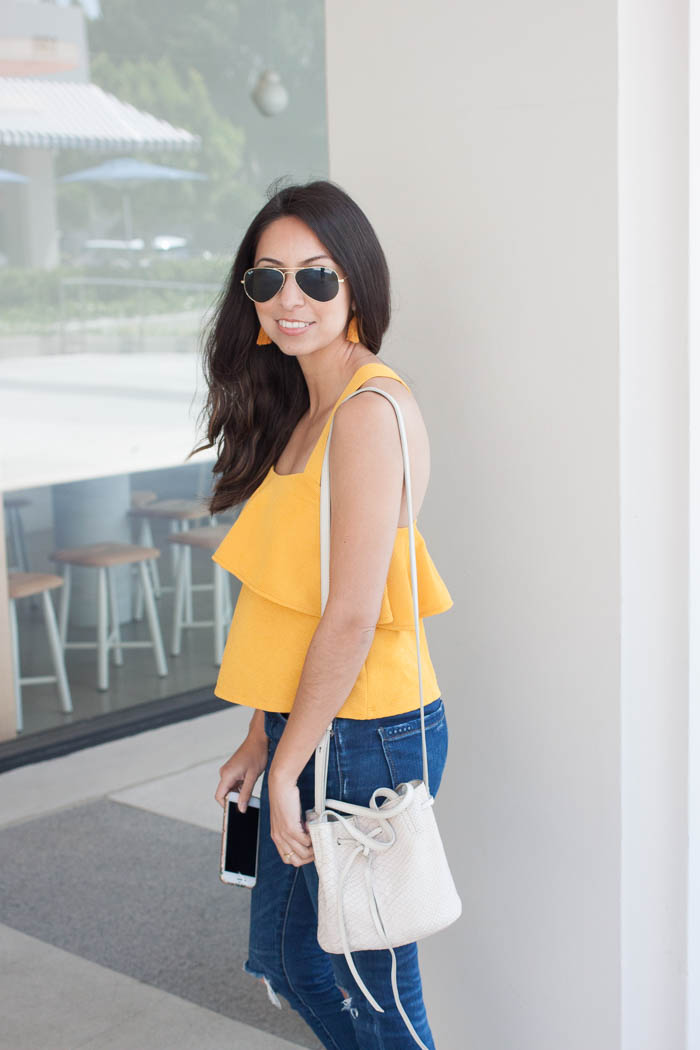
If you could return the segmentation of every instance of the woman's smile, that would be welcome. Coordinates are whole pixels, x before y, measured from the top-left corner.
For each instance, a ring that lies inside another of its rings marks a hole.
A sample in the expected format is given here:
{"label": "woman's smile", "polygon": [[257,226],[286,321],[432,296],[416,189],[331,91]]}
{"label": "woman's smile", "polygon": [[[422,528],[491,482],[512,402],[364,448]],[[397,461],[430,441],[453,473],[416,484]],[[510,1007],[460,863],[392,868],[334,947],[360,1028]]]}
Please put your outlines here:
{"label": "woman's smile", "polygon": [[277,321],[277,325],[287,334],[295,335],[305,331],[315,323],[282,318]]}

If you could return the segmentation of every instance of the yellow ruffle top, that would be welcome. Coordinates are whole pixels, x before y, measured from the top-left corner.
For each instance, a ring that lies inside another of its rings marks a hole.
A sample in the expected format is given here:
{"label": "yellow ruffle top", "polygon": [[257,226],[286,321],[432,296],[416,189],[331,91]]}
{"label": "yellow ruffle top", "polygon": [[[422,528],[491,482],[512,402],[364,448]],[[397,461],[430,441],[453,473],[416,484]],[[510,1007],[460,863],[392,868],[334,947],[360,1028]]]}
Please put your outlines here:
{"label": "yellow ruffle top", "polygon": [[[308,647],[321,616],[320,563],[320,476],[330,421],[341,400],[374,376],[389,376],[407,385],[390,367],[381,362],[370,362],[357,370],[336,403],[303,472],[279,476],[273,467],[245,504],[235,522],[211,558],[241,580],[241,585],[214,691],[221,699],[269,711],[289,712],[292,708]],[[338,717],[368,719],[414,710],[420,706],[411,584],[408,526],[398,527],[373,642],[351,692],[338,712]],[[424,704],[428,704],[441,695],[429,652],[422,619],[449,609],[454,603],[430,556],[415,519],[414,530],[418,590],[419,624]]]}

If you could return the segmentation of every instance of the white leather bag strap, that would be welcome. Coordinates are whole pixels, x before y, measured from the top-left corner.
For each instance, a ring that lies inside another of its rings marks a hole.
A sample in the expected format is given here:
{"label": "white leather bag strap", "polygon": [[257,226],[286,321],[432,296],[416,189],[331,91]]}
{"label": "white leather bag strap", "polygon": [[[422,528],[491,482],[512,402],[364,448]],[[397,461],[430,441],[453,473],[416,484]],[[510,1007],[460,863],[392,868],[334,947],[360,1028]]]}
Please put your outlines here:
{"label": "white leather bag strap", "polygon": [[[390,401],[396,414],[402,448],[407,508],[409,520],[409,546],[411,569],[411,583],[416,644],[421,720],[423,778],[431,800],[428,772],[428,764],[425,728],[418,603],[418,594],[413,511],[408,446],[403,418],[398,402],[387,392],[375,387],[364,387],[345,397],[341,403],[359,394],[370,391],[379,393]],[[325,608],[329,591],[330,563],[330,474],[329,461],[330,443],[334,419],[331,420],[321,471],[320,522],[321,601],[321,613]],[[315,812],[317,819],[326,807],[326,795],[331,723],[315,751]],[[331,807],[334,800],[328,800]]]}

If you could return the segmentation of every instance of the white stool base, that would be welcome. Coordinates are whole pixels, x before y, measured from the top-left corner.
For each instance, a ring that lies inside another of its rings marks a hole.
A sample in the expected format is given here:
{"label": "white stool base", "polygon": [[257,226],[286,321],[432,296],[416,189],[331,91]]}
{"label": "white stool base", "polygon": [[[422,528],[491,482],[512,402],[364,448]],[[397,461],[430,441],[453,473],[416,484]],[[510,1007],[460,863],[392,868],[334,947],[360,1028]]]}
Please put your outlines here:
{"label": "white stool base", "polygon": [[10,619],[16,711],[16,733],[23,733],[22,687],[26,685],[56,683],[62,711],[66,713],[73,713],[73,705],[65,667],[64,657],[53,605],[49,591],[42,591],[41,597],[47,634],[55,673],[51,675],[29,676],[22,676],[20,666],[19,635],[15,599],[10,599]]}
{"label": "white stool base", "polygon": [[[117,666],[123,665],[122,649],[135,648],[153,648],[158,676],[165,677],[168,671],[151,581],[145,560],[137,563],[144,599],[151,641],[141,640],[124,641],[121,637],[116,597],[114,567],[97,566],[98,604],[96,642],[67,641],[67,629],[70,592],[71,566],[66,562],[63,574],[64,581],[60,617],[60,641],[63,649],[97,649],[97,689],[105,692],[109,687],[109,652],[114,651],[113,663]],[[109,613],[111,609],[111,625]]]}

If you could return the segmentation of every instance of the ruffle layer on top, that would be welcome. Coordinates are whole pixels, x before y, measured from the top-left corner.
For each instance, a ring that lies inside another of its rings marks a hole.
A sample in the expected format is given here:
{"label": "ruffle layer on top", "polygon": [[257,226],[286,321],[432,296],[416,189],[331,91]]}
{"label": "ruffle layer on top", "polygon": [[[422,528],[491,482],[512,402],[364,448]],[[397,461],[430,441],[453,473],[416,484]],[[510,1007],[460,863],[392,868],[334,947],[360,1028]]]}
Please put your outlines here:
{"label": "ruffle layer on top", "polygon": [[[316,617],[321,616],[319,519],[320,511],[320,487],[309,478],[296,475],[276,475],[271,468],[267,476],[246,503],[226,536],[211,556],[213,560],[263,597],[294,610]],[[404,630],[414,627],[408,526],[398,528],[383,594],[377,626],[397,630]],[[453,604],[453,600],[432,559],[416,523],[414,531],[418,592],[419,618],[430,616],[449,609]],[[291,478],[295,479],[292,485],[284,484]]]}

